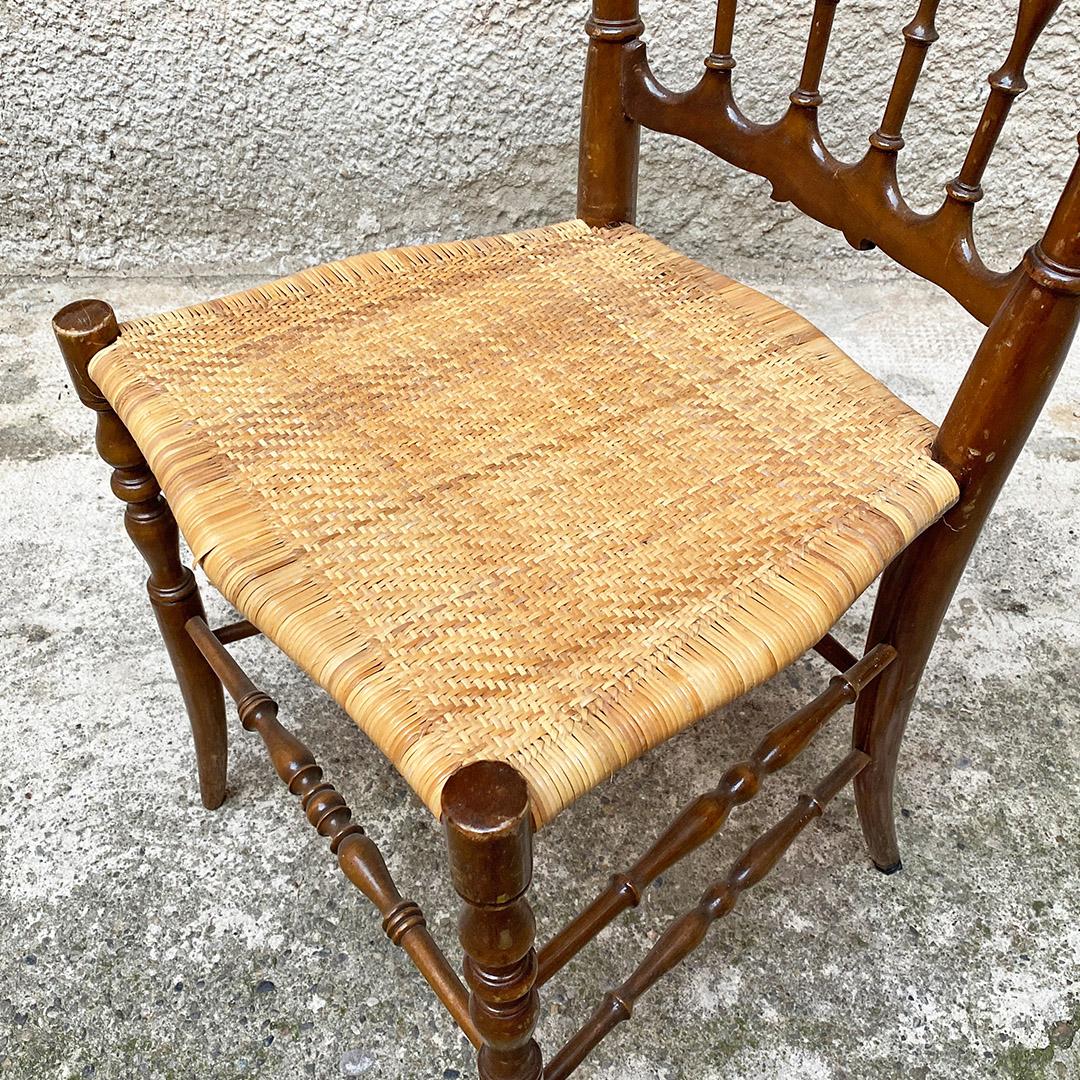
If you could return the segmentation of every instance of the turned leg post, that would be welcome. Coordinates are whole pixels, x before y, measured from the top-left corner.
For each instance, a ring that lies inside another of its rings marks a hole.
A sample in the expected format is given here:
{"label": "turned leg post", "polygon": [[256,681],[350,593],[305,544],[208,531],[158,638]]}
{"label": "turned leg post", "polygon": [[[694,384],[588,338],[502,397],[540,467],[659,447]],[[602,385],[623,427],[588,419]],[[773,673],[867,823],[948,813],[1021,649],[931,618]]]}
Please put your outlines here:
{"label": "turned leg post", "polygon": [[75,389],[82,403],[97,414],[96,444],[100,457],[113,468],[111,488],[124,505],[126,530],[149,567],[148,594],[186,704],[194,738],[202,801],[211,810],[222,804],[225,794],[227,747],[223,690],[218,679],[184,629],[188,619],[205,614],[194,575],[180,560],[178,527],[153,475],[134,440],[88,373],[92,356],[116,340],[120,333],[111,306],[98,300],[80,300],[63,308],[53,319],[54,331]]}
{"label": "turned leg post", "polygon": [[465,955],[465,976],[470,989],[470,1013],[483,1040],[478,1059],[480,1080],[540,1080],[543,1073],[540,1049],[532,1036],[539,1010],[536,987],[537,963],[534,947],[535,923],[526,895],[532,876],[532,823],[527,785],[518,772],[504,763],[484,761],[467,766],[452,775],[442,793],[443,816],[453,884],[463,902],[459,918],[459,936]]}

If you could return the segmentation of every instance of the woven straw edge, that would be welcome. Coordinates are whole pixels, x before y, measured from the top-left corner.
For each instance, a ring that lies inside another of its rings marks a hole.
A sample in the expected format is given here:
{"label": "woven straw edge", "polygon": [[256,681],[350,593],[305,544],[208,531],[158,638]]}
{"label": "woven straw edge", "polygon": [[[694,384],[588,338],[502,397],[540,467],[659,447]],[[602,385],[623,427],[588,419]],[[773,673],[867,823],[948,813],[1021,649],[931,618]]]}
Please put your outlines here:
{"label": "woven straw edge", "polygon": [[[396,274],[409,273],[460,256],[477,256],[528,247],[532,241],[554,235],[566,239],[587,235],[596,231],[582,221],[572,220],[520,232],[429,244],[411,245],[364,253],[301,270],[290,275],[218,298],[158,314],[128,320],[121,325],[121,333],[141,334],[170,329],[239,311],[254,305],[265,308],[281,303],[297,302],[316,292]],[[91,365],[98,363],[119,341],[95,356]],[[633,227],[617,226],[608,231],[614,233]]]}

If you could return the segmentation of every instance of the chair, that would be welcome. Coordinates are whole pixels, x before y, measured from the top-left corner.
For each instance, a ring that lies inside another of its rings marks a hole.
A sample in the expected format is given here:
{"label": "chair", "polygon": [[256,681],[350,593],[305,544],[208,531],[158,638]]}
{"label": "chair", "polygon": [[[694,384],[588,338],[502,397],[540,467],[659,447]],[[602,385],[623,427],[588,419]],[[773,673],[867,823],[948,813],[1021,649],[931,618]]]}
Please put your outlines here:
{"label": "chair", "polygon": [[[203,803],[215,809],[226,795],[225,693],[235,699],[243,728],[261,735],[275,769],[352,882],[378,907],[389,939],[405,950],[474,1045],[483,1080],[562,1080],[779,860],[849,782],[872,859],[886,873],[900,869],[892,791],[903,729],[942,617],[987,515],[1059,372],[1080,312],[1080,166],[1074,169],[1044,235],[1007,274],[987,269],[973,245],[972,220],[986,163],[1024,81],[1025,61],[1060,0],[1021,0],[1014,34],[960,171],[935,213],[910,210],[896,182],[902,125],[934,31],[937,0],[919,0],[880,126],[858,163],[834,159],[818,134],[819,83],[837,0],[817,0],[800,81],[779,121],[760,126],[739,111],[732,90],[734,0],[719,0],[713,49],[693,90],[670,93],[649,69],[636,0],[593,0],[584,90],[577,219],[521,233],[378,252],[317,267],[233,296],[120,325],[102,300],[76,301],[54,316],[55,333],[79,398],[97,414],[97,441],[133,541],[149,566],[149,595],[191,719]],[[774,195],[942,287],[989,328],[940,429],[912,411],[795,312],[680,255],[633,225],[640,127],[686,138],[771,182]],[[813,651],[838,672],[815,699],[783,721],[664,830],[651,847],[538,951],[529,899],[532,832],[621,766]],[[464,985],[335,788],[226,649],[232,641],[264,633],[341,704],[444,823],[451,881],[459,896]],[[852,750],[672,923],[633,972],[545,1064],[534,1036],[540,988],[679,859],[705,842],[774,773],[792,763],[832,715],[854,702]],[[857,658],[828,632],[847,607],[881,575],[866,651]],[[244,618],[210,629],[192,572],[180,562],[178,525],[209,579]]]}

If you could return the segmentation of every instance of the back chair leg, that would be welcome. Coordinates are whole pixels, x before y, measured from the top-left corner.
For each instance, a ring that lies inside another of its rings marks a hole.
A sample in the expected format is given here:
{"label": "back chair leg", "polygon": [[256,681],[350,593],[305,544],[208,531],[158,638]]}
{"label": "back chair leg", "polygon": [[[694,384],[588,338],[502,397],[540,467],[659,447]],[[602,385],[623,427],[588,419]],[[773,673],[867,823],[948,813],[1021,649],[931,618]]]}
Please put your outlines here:
{"label": "back chair leg", "polygon": [[856,699],[853,746],[869,755],[872,761],[855,779],[856,802],[864,835],[873,861],[886,874],[902,869],[895,826],[894,789],[899,750],[918,685],[969,550],[953,554],[955,575],[944,562],[942,547],[949,544],[948,529],[941,521],[925,533],[888,568],[881,579],[866,648],[885,642],[898,650],[896,660]]}
{"label": "back chair leg", "polygon": [[895,826],[894,790],[899,751],[919,683],[945,615],[995,497],[1012,463],[1002,454],[1003,463],[992,472],[984,467],[983,486],[971,485],[954,508],[917,538],[886,570],[881,579],[867,641],[867,650],[883,642],[896,648],[897,659],[856,699],[853,746],[869,755],[872,763],[855,778],[856,805],[871,857],[881,871],[892,874],[902,868]]}
{"label": "back chair leg", "polygon": [[883,575],[869,633],[868,648],[885,641],[897,649],[897,659],[856,703],[854,743],[873,760],[855,779],[856,803],[873,861],[886,873],[901,869],[892,802],[898,753],[917,687],[946,611],[990,511],[1049,394],[1068,353],[1080,316],[1080,231],[1076,227],[1076,211],[1080,204],[1080,166],[1078,162],[1042,241],[1029,250],[1016,281],[986,333],[934,441],[934,455],[957,479],[961,492],[959,502],[905,550]]}
{"label": "back chair leg", "polygon": [[151,570],[146,588],[183,695],[194,736],[201,795],[205,807],[217,808],[225,798],[227,747],[223,690],[220,682],[186,632],[185,623],[194,616],[206,616],[194,575],[180,560],[178,527],[153,475],[131,435],[89,376],[88,367],[94,355],[117,339],[119,331],[111,306],[99,300],[81,300],[62,309],[53,319],[53,328],[79,400],[97,414],[96,446],[100,455],[113,469],[111,489],[126,505],[125,518],[126,530]]}
{"label": "back chair leg", "polygon": [[525,896],[532,876],[532,824],[527,785],[518,772],[504,763],[483,761],[461,768],[443,787],[443,813],[453,884],[463,902],[459,918],[459,936],[465,955],[465,976],[470,989],[470,1014],[483,1040],[477,1061],[481,1080],[541,1080],[543,1069],[540,1048],[532,1037],[538,1015],[537,966],[534,917]]}

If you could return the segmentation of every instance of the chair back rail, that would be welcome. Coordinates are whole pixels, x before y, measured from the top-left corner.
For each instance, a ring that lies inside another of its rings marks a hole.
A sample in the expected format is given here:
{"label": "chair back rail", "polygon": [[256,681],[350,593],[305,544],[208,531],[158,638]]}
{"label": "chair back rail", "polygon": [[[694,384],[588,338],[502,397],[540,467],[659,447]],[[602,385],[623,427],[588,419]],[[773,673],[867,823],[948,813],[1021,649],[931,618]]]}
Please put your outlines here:
{"label": "chair back rail", "polygon": [[633,219],[638,140],[640,126],[692,140],[737,167],[769,180],[774,200],[789,202],[819,221],[842,232],[849,243],[860,250],[878,247],[900,264],[945,289],[982,323],[989,324],[1020,276],[1021,266],[1004,273],[988,268],[978,254],[973,233],[973,209],[982,196],[981,180],[1013,103],[1026,88],[1025,66],[1041,33],[1060,6],[1062,0],[1020,0],[1015,28],[1004,62],[989,76],[990,92],[959,173],[946,184],[943,203],[931,213],[915,211],[905,199],[897,179],[897,158],[905,143],[901,131],[929,48],[938,37],[935,21],[939,0],[919,0],[913,19],[903,28],[903,48],[882,119],[861,160],[842,162],[824,145],[816,114],[823,101],[820,84],[838,0],[816,0],[799,82],[782,116],[773,123],[755,123],[740,110],[732,86],[735,61],[732,50],[737,0],[718,1],[713,46],[698,84],[686,92],[672,92],[660,83],[649,64],[636,0],[595,0],[589,31],[591,39],[582,133],[582,163],[579,214],[593,225]]}

